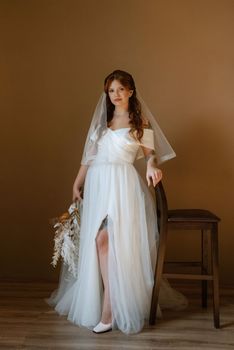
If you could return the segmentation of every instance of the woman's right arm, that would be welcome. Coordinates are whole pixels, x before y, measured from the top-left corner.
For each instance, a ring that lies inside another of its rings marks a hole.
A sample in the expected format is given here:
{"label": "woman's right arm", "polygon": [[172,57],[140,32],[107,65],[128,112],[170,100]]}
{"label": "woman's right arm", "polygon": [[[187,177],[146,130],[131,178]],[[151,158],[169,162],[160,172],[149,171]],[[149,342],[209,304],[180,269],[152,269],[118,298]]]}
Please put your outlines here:
{"label": "woman's right arm", "polygon": [[85,165],[81,165],[74,183],[73,186],[73,196],[72,198],[73,202],[77,200],[80,201],[82,198],[82,188],[84,184],[87,171],[89,166]]}

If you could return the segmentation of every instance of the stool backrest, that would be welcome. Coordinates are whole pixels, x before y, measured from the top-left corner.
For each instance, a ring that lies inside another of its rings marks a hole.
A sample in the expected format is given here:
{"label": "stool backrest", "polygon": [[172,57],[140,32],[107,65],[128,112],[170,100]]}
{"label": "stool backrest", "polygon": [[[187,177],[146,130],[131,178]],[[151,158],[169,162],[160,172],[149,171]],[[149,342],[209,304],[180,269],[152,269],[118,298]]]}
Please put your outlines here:
{"label": "stool backrest", "polygon": [[167,229],[168,211],[168,207],[166,195],[163,186],[162,181],[161,181],[156,185],[155,189],[156,203],[157,216],[158,228],[160,235],[166,231]]}

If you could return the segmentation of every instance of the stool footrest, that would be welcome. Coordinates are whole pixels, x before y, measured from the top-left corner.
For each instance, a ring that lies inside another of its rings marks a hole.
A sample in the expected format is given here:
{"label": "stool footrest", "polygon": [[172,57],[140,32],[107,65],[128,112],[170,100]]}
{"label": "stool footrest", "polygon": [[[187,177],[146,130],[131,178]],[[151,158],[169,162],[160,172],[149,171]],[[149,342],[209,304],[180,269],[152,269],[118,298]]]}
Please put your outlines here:
{"label": "stool footrest", "polygon": [[188,267],[195,266],[193,267],[197,266],[195,267],[201,267],[202,263],[201,261],[197,262],[199,261],[165,261],[164,264],[168,266],[171,265],[179,266]]}
{"label": "stool footrest", "polygon": [[197,280],[213,280],[213,276],[211,275],[209,275],[187,274],[166,273],[163,273],[163,277],[170,279],[170,278],[175,279],[180,279]]}

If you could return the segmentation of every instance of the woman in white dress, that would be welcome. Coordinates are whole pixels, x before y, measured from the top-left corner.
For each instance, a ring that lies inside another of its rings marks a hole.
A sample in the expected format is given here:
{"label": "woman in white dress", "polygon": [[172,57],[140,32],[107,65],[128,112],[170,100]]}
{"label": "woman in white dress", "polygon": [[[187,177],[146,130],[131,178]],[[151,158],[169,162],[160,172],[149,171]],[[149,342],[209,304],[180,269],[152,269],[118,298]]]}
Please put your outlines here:
{"label": "woman in white dress", "polygon": [[[87,327],[97,333],[104,333],[116,327],[127,334],[139,332],[149,316],[152,289],[154,281],[154,271],[156,259],[158,234],[156,212],[153,199],[147,187],[136,170],[133,164],[136,159],[145,156],[147,162],[146,169],[147,184],[155,186],[162,179],[162,171],[157,168],[156,164],[176,156],[174,152],[146,106],[137,99],[135,84],[131,75],[123,71],[117,70],[107,76],[104,82],[104,91],[96,108],[87,137],[80,168],[73,186],[73,201],[83,199],[83,206],[81,222],[78,278],[70,276],[66,266],[62,265],[59,287],[47,301],[50,305],[54,306],[58,313],[68,315],[68,319],[77,325]],[[161,294],[162,305],[183,306],[187,303],[184,298],[165,283],[162,287]],[[163,293],[167,298],[172,300],[163,300]]]}

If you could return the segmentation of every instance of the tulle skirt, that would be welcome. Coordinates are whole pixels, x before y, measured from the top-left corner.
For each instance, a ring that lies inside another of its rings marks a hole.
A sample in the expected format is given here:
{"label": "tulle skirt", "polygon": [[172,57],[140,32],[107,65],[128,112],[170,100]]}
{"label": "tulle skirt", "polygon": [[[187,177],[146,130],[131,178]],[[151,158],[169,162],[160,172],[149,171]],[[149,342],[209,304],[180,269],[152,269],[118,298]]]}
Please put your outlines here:
{"label": "tulle skirt", "polygon": [[[96,237],[104,219],[108,233],[108,273],[113,329],[117,328],[126,334],[139,332],[149,317],[152,289],[154,281],[154,271],[157,254],[158,233],[156,211],[153,199],[147,187],[132,164],[128,163],[117,164],[107,163],[90,165],[86,177],[84,191],[83,209],[81,223],[78,278],[71,276],[66,266],[62,265],[58,289],[54,291],[46,301],[60,314],[67,315],[68,320],[78,325],[92,329],[101,319],[103,296],[103,285],[100,270],[96,245]],[[182,308],[187,304],[186,299],[179,293],[170,287],[167,281],[163,281],[159,300],[158,316],[162,315],[160,309],[165,307]]]}

